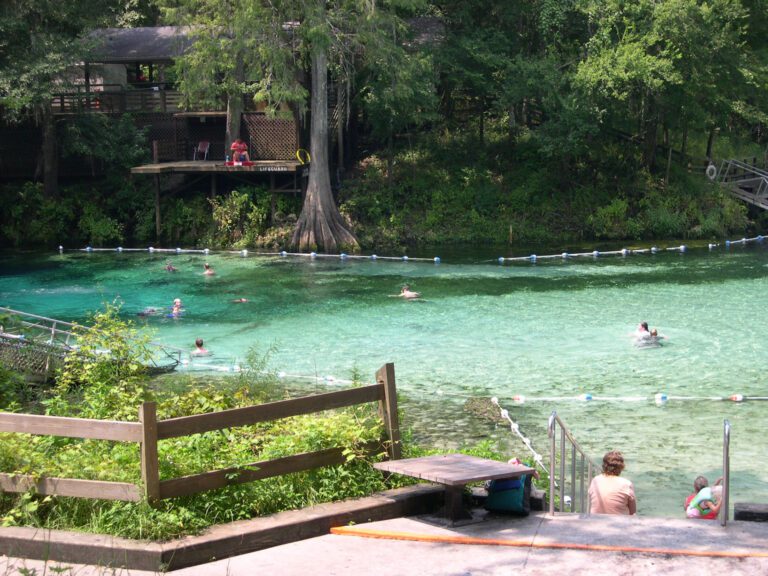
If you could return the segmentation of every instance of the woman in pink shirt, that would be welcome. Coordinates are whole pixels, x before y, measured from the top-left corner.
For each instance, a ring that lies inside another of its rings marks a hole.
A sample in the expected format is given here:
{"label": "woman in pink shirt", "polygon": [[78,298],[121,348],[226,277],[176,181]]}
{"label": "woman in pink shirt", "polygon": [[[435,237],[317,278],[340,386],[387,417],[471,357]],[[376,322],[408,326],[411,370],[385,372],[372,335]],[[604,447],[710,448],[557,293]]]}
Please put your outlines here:
{"label": "woman in pink shirt", "polygon": [[623,455],[618,451],[611,451],[604,454],[602,467],[603,473],[593,478],[589,487],[590,509],[591,513],[602,514],[613,514],[634,515],[636,511],[636,501],[633,484],[630,480],[619,477],[625,466]]}

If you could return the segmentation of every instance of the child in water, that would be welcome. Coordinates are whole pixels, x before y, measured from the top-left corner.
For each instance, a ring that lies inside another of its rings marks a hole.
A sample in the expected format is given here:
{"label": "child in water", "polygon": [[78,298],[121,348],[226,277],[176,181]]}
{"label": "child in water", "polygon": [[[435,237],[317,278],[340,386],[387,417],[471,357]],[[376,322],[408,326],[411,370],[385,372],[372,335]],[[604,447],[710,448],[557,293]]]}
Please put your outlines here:
{"label": "child in water", "polygon": [[716,517],[719,512],[722,501],[722,485],[717,485],[712,487],[707,486],[702,488],[690,502],[686,510],[686,516],[689,518],[699,518],[711,514]]}

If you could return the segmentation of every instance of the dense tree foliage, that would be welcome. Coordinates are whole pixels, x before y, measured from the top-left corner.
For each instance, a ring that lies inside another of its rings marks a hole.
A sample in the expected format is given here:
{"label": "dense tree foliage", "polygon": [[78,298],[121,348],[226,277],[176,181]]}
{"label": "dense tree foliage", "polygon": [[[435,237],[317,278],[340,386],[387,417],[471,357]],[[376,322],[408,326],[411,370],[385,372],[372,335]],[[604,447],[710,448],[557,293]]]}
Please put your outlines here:
{"label": "dense tree foliage", "polygon": [[[540,0],[510,3],[499,0],[425,0],[357,1],[276,0],[266,3],[237,0],[136,0],[131,2],[67,3],[5,3],[0,36],[0,95],[4,115],[43,110],[73,55],[70,40],[93,26],[144,23],[162,6],[163,21],[189,25],[197,43],[179,63],[179,84],[195,110],[227,103],[230,114],[228,138],[235,138],[244,97],[253,97],[274,110],[289,101],[301,120],[311,111],[311,171],[303,207],[292,235],[266,231],[264,217],[247,218],[248,232],[223,234],[238,243],[271,240],[284,246],[335,251],[356,246],[393,245],[430,241],[532,242],[677,236],[713,237],[750,227],[762,231],[768,219],[731,200],[700,174],[706,162],[737,155],[765,160],[768,73],[767,6],[765,0]],[[356,166],[340,156],[336,167],[348,171],[342,188],[332,195],[329,93],[335,98],[336,123],[360,129]],[[211,228],[198,222],[210,205],[190,202],[162,206],[168,217],[164,240],[210,239]],[[249,192],[238,196],[238,214],[263,214],[263,200]],[[144,230],[143,224],[122,222],[125,216],[105,214],[129,230]],[[223,200],[216,207],[217,215],[231,203]],[[285,205],[286,213],[299,212],[299,206]],[[144,207],[134,221],[148,220]]]}

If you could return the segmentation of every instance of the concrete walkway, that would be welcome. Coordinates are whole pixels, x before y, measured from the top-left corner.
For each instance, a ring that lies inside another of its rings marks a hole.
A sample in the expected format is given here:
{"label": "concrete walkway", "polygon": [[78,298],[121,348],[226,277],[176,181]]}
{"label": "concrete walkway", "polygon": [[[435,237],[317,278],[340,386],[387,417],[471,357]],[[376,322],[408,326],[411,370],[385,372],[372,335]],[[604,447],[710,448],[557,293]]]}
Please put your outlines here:
{"label": "concrete walkway", "polygon": [[[373,531],[384,538],[372,538],[351,534],[331,534],[240,556],[171,572],[175,576],[243,576],[255,574],[290,576],[352,575],[381,576],[510,576],[519,574],[546,575],[590,574],[594,575],[715,574],[741,575],[768,574],[768,524],[733,522],[724,528],[715,522],[676,519],[600,516],[559,515],[553,518],[539,513],[524,519],[490,516],[479,522],[458,527],[447,527],[429,517],[401,518],[349,527],[349,531]],[[54,573],[53,568],[69,566],[70,570],[62,573],[81,576],[104,575],[149,576],[150,572],[115,569],[0,558],[0,575],[24,574],[22,568],[37,570],[38,575]]]}

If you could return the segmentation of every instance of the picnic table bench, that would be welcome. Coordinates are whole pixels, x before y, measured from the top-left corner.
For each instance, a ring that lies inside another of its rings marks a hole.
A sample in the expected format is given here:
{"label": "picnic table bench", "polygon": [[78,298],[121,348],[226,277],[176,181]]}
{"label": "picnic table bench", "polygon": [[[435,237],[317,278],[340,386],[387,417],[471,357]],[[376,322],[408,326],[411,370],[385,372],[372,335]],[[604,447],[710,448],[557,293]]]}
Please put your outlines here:
{"label": "picnic table bench", "polygon": [[532,474],[535,470],[527,466],[511,464],[463,454],[457,453],[387,461],[373,464],[374,468],[384,471],[413,477],[444,485],[445,489],[445,515],[452,524],[459,520],[471,518],[471,514],[463,505],[463,490],[468,483],[505,478],[514,478],[526,474]]}

